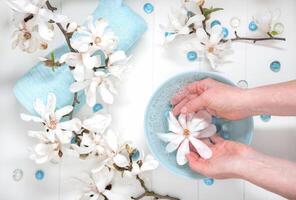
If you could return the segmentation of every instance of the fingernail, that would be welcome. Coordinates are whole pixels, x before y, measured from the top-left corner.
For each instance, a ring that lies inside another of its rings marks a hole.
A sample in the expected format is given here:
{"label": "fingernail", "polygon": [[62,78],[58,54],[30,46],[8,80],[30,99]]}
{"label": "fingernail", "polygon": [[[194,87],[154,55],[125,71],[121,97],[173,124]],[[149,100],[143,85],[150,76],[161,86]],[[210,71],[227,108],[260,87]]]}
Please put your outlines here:
{"label": "fingernail", "polygon": [[187,109],[188,111],[187,107],[183,107],[181,110],[181,113],[185,114],[186,112],[187,114]]}

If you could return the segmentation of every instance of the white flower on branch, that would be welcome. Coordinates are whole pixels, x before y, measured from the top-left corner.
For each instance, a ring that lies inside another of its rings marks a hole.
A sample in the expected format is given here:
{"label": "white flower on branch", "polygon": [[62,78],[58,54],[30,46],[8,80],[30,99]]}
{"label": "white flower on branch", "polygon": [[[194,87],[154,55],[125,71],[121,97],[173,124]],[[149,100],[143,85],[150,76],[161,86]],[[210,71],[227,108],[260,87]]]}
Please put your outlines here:
{"label": "white flower on branch", "polygon": [[25,121],[31,121],[41,123],[45,126],[46,137],[50,142],[54,142],[58,141],[63,144],[69,144],[71,140],[73,131],[79,131],[81,127],[81,123],[79,119],[75,118],[68,121],[61,121],[62,118],[72,112],[73,108],[72,106],[66,106],[60,109],[56,110],[56,98],[54,94],[50,92],[47,99],[47,105],[44,105],[41,99],[37,99],[34,103],[34,107],[36,112],[40,117],[26,114],[21,114],[21,118]]}
{"label": "white flower on branch", "polygon": [[159,162],[151,155],[148,154],[146,157],[143,154],[141,158],[132,162],[132,170],[130,171],[125,171],[125,175],[130,176],[135,176],[145,172],[150,171],[155,169],[159,166]]}
{"label": "white flower on branch", "polygon": [[85,174],[78,178],[85,186],[83,194],[80,198],[80,200],[102,200],[106,199],[111,200],[120,200],[127,199],[125,200],[131,199],[125,195],[115,191],[113,188],[114,188],[115,180],[114,180],[116,175],[114,171],[110,168],[103,166],[100,170],[95,173],[87,174]]}
{"label": "white flower on branch", "polygon": [[[105,103],[112,104],[114,100],[113,95],[117,93],[114,84],[119,80],[121,76],[123,71],[127,68],[127,63],[128,59],[123,51],[116,51],[110,55],[106,60],[107,61],[106,66],[103,66],[103,69],[99,69],[93,72],[93,71],[88,73],[89,77],[86,77],[84,81],[78,81],[73,83],[69,89],[73,92],[77,92],[84,89],[86,94],[87,100],[87,104],[90,106],[94,106],[97,100],[97,92],[99,92],[102,99]],[[85,76],[85,72],[80,72],[82,73],[76,76]]]}
{"label": "white flower on branch", "polygon": [[74,48],[80,52],[85,52],[89,51],[94,52],[97,50],[101,50],[108,54],[110,53],[116,48],[118,39],[117,38],[112,30],[108,28],[108,22],[104,19],[101,18],[94,21],[93,17],[89,15],[87,22],[87,27],[80,27],[77,32],[79,36],[75,37],[75,35],[72,40],[71,38],[71,43]]}
{"label": "white flower on branch", "polygon": [[82,126],[86,131],[82,131],[82,135],[78,136],[80,140],[80,144],[73,144],[71,145],[74,150],[80,155],[95,156],[101,156],[105,155],[107,146],[105,141],[103,135],[105,131],[109,126],[111,122],[111,115],[108,114],[106,115],[97,114],[92,117],[83,121]]}
{"label": "white flower on branch", "polygon": [[196,46],[197,50],[201,55],[201,57],[203,57],[207,60],[208,60],[210,64],[213,69],[217,69],[218,65],[222,63],[225,56],[231,53],[231,41],[229,40],[225,41],[222,40],[224,36],[223,37],[222,27],[217,25],[212,28],[210,32],[210,36],[208,36],[204,30],[204,29],[200,28],[196,30],[196,40],[197,38]]}
{"label": "white flower on branch", "polygon": [[[188,14],[188,10],[186,8],[182,7],[175,10],[172,10],[168,17],[169,17],[169,25],[165,27],[161,25],[161,27],[165,33],[165,42],[170,42],[177,38],[178,36],[183,35],[188,35],[195,29],[202,27],[202,22],[205,18],[199,9],[195,9],[193,10],[190,6],[190,9],[192,9],[191,14]],[[195,13],[192,12],[194,11]]]}
{"label": "white flower on branch", "polygon": [[[23,51],[27,52],[28,53],[32,53],[36,51],[38,49],[43,49],[41,50],[47,49],[48,45],[46,41],[42,39],[37,31],[36,26],[35,27],[33,23],[32,25],[32,21],[26,22],[23,21],[16,24],[15,25],[17,26],[17,30],[13,32],[12,39],[12,48],[14,49],[17,47]],[[22,17],[23,15],[19,16]]]}
{"label": "white flower on branch", "polygon": [[206,111],[199,111],[198,113],[192,114],[188,116],[182,115],[184,114],[179,115],[178,120],[176,119],[174,115],[170,112],[168,119],[169,133],[158,133],[159,138],[168,144],[166,147],[166,151],[170,153],[177,150],[176,158],[178,165],[183,165],[187,163],[186,154],[190,153],[190,143],[193,147],[200,156],[205,159],[209,159],[212,155],[211,149],[204,143],[198,139],[210,137],[216,133],[216,126],[212,124],[212,118],[210,114]]}
{"label": "white flower on branch", "polygon": [[29,136],[35,138],[39,140],[39,143],[31,150],[30,159],[34,160],[37,164],[40,164],[45,163],[49,161],[58,161],[62,155],[61,156],[62,152],[60,143],[57,141],[51,141],[53,140],[47,136],[49,136],[46,132],[36,131],[29,131]]}
{"label": "white flower on branch", "polygon": [[11,9],[17,13],[19,13],[23,14],[24,18],[19,22],[21,23],[31,21],[36,27],[40,35],[40,37],[47,41],[49,41],[53,39],[54,36],[53,25],[49,22],[54,21],[52,22],[62,23],[67,21],[68,19],[67,17],[59,14],[54,13],[46,8],[45,2],[47,1],[43,0],[7,0],[8,5],[12,8]]}
{"label": "white flower on branch", "polygon": [[280,17],[281,13],[279,9],[271,11],[270,10],[263,12],[258,13],[257,15],[253,17],[254,22],[256,23],[260,31],[261,31],[266,34],[271,34],[274,36],[279,34],[277,31],[275,25],[280,21],[278,21]]}

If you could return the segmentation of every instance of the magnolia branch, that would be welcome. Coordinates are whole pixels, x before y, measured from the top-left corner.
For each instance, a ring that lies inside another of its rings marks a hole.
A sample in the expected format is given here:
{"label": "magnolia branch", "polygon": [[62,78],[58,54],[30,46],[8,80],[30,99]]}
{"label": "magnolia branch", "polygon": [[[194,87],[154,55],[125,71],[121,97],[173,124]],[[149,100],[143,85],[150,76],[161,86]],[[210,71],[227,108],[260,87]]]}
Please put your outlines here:
{"label": "magnolia branch", "polygon": [[[162,195],[148,189],[148,188],[146,185],[144,180],[138,175],[136,175],[136,179],[139,183],[142,188],[143,188],[144,192],[137,197],[131,197],[131,199],[136,200],[140,200],[145,197],[154,197],[155,200],[161,199],[174,200],[179,200],[179,198],[172,197],[168,195]],[[125,167],[120,167],[115,164],[113,164],[113,166],[116,170],[121,172],[128,171],[132,171],[132,165],[133,163],[132,158],[132,154],[133,153],[129,152],[129,166]]]}
{"label": "magnolia branch", "polygon": [[[278,37],[273,37],[273,36],[269,34],[269,37],[257,38],[244,37],[240,37],[237,32],[238,31],[233,32],[235,33],[235,38],[229,39],[232,41],[253,41],[253,43],[255,43],[259,41],[277,40],[282,41],[286,41],[286,38]],[[225,41],[227,41],[226,39]]]}
{"label": "magnolia branch", "polygon": [[[73,33],[68,33],[64,28],[61,23],[58,23],[53,21],[51,22],[55,23],[63,34],[69,48],[71,52],[77,52],[71,45],[70,38],[72,37]],[[78,100],[78,93],[76,92],[75,91],[72,104],[73,108],[73,109],[69,115],[68,114],[69,118],[70,119],[74,118],[73,117],[75,106],[80,103]],[[57,10],[58,9],[51,5],[49,1],[46,1],[46,5],[49,10],[53,12]],[[74,67],[70,66],[69,66],[71,70]]]}

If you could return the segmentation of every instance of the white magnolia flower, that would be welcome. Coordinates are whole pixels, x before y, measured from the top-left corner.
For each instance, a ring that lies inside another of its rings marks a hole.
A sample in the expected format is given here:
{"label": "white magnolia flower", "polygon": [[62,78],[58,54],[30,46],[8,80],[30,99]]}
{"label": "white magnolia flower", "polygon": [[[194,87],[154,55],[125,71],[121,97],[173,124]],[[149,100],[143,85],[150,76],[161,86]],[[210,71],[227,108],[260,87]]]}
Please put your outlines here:
{"label": "white magnolia flower", "polygon": [[97,100],[97,92],[99,92],[102,99],[105,103],[112,104],[114,100],[113,95],[117,93],[115,86],[114,87],[115,82],[119,80],[121,76],[123,71],[127,68],[126,63],[128,59],[123,51],[117,51],[109,56],[107,65],[105,70],[98,70],[94,72],[91,72],[90,78],[88,78],[84,81],[78,81],[73,83],[70,88],[70,91],[75,92],[85,89],[87,100],[87,104],[90,106],[94,106]]}
{"label": "white magnolia flower", "polygon": [[71,40],[71,44],[77,48],[74,49],[76,49],[80,52],[86,52],[90,50],[93,52],[97,50],[101,50],[108,54],[110,53],[116,48],[117,44],[117,38],[111,29],[108,28],[108,23],[105,19],[101,19],[101,18],[94,21],[93,17],[89,15],[88,20],[87,27],[83,27],[79,28],[77,32],[79,35]]}
{"label": "white magnolia flower", "polygon": [[192,16],[188,14],[188,10],[182,7],[172,11],[169,15],[169,25],[166,27],[161,26],[165,33],[165,40],[166,42],[170,42],[180,35],[186,35],[190,34],[193,30],[194,27],[196,29],[202,26],[202,22],[205,18],[204,17],[198,9],[194,10],[194,15]]}
{"label": "white magnolia flower", "polygon": [[260,30],[264,33],[268,33],[270,34],[274,33],[276,36],[276,26],[275,26],[278,21],[280,17],[281,13],[279,9],[272,11],[269,10],[264,12],[260,12],[260,13],[253,17],[254,22],[256,23],[259,29]]}
{"label": "white magnolia flower", "polygon": [[199,5],[200,7],[203,3],[204,5],[205,0],[181,0],[181,2],[186,9],[191,12],[195,14],[201,14],[201,11]]}
{"label": "white magnolia flower", "polygon": [[113,170],[107,167],[103,166],[100,170],[95,173],[90,174],[90,175],[86,174],[79,178],[78,178],[85,186],[84,192],[82,196],[81,195],[80,200],[103,200],[107,198],[107,199],[112,200],[116,200],[131,199],[124,195],[114,191],[114,184],[115,174]]}
{"label": "white magnolia flower", "polygon": [[72,69],[73,76],[76,81],[81,82],[85,80],[85,77],[88,71],[92,71],[93,68],[98,67],[101,65],[101,61],[100,56],[93,55],[89,52],[69,52],[62,55],[59,61],[61,63],[65,63],[70,66],[74,67],[73,71]]}
{"label": "white magnolia flower", "polygon": [[148,154],[146,157],[142,156],[140,159],[133,161],[132,166],[132,170],[130,171],[125,171],[125,175],[130,176],[135,176],[140,174],[144,172],[150,171],[155,169],[159,166],[159,162],[151,155]]}
{"label": "white magnolia flower", "polygon": [[36,131],[30,131],[29,134],[30,137],[37,138],[39,141],[39,143],[31,150],[30,159],[34,160],[37,164],[41,164],[50,161],[55,161],[59,160],[61,156],[59,154],[61,153],[60,144],[56,141],[52,142],[47,133],[46,132]]}
{"label": "white magnolia flower", "polygon": [[87,155],[100,156],[104,155],[105,151],[107,145],[103,136],[105,132],[105,131],[109,126],[111,122],[111,115],[105,115],[97,114],[95,115],[89,119],[84,120],[82,125],[82,127],[89,131],[85,132],[84,132],[82,136],[79,136],[80,140],[81,141],[79,145],[75,144],[70,145],[72,146],[72,147],[78,154],[83,155]]}
{"label": "white magnolia flower", "polygon": [[222,31],[222,27],[217,25],[212,28],[210,32],[210,36],[207,35],[205,31],[201,28],[196,30],[197,42],[196,46],[198,51],[201,55],[201,57],[203,57],[208,60],[212,68],[215,69],[217,68],[219,64],[223,63],[223,58],[227,55],[231,53],[231,44],[230,40],[226,41],[222,41],[222,40],[224,36]]}
{"label": "white magnolia flower", "polygon": [[105,137],[105,140],[109,148],[109,150],[107,153],[109,158],[112,162],[113,163],[120,167],[125,167],[129,165],[129,162],[128,155],[123,153],[126,149],[126,144],[120,142],[119,138],[115,132],[109,129],[106,133],[104,137]]}
{"label": "white magnolia flower", "polygon": [[66,21],[69,20],[65,16],[58,14],[52,12],[47,9],[45,4],[46,0],[7,0],[8,5],[16,12],[21,13],[30,18],[29,21],[32,20],[36,26],[40,35],[43,39],[48,41],[53,39],[54,34],[53,27],[51,23],[48,22],[51,20],[61,23]]}
{"label": "white magnolia flower", "polygon": [[23,20],[17,20],[17,18],[23,19],[24,14],[15,14],[14,21],[14,22],[17,21],[17,23],[14,23],[17,29],[13,34],[12,37],[12,47],[14,50],[17,46],[18,47],[23,51],[27,52],[28,53],[32,53],[36,51],[38,49],[43,49],[41,50],[47,49],[48,45],[46,41],[42,39],[37,31],[37,29],[35,25],[34,25],[30,19],[27,23]]}
{"label": "white magnolia flower", "polygon": [[212,118],[208,112],[204,111],[199,111],[199,112],[186,117],[186,116],[182,114],[176,119],[174,115],[170,112],[168,119],[169,133],[158,133],[159,138],[165,142],[168,142],[168,145],[166,147],[166,151],[170,153],[177,150],[176,158],[178,165],[183,165],[187,163],[186,155],[191,151],[189,146],[191,142],[192,145],[202,158],[208,159],[212,156],[212,152],[210,148],[199,139],[202,138],[206,138],[210,137],[216,133],[216,129],[215,125],[211,124]]}
{"label": "white magnolia flower", "polygon": [[62,143],[66,144],[70,143],[72,136],[72,131],[79,131],[81,127],[81,123],[79,119],[75,118],[68,121],[64,121],[60,122],[63,116],[67,115],[73,110],[73,106],[66,106],[60,109],[56,110],[56,98],[54,94],[50,92],[47,99],[47,105],[44,105],[41,99],[37,99],[34,103],[34,108],[36,112],[40,117],[25,114],[21,114],[21,118],[25,121],[30,121],[42,123],[45,127],[46,131],[46,136],[51,142],[55,142],[57,140]]}

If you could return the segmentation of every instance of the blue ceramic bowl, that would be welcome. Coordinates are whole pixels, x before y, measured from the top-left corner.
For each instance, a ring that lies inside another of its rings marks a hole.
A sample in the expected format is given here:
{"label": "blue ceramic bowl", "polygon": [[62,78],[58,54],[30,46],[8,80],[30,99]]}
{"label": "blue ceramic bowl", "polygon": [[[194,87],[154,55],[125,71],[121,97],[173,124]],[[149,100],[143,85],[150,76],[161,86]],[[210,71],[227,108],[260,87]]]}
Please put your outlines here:
{"label": "blue ceramic bowl", "polygon": [[[234,85],[232,82],[216,73],[202,72],[190,72],[178,75],[170,79],[160,86],[151,99],[147,108],[145,118],[145,133],[148,145],[152,153],[159,162],[166,168],[177,175],[197,179],[205,178],[203,175],[193,172],[188,165],[180,166],[176,163],[176,152],[168,154],[165,150],[166,144],[157,137],[156,133],[164,132],[168,132],[167,116],[169,111],[172,109],[170,102],[171,98],[181,89],[186,85],[192,82],[204,79],[210,77],[216,80],[227,84]],[[253,118],[250,117],[245,119],[236,121],[230,121],[217,118],[213,118],[213,123],[216,124],[218,132],[223,138],[250,145],[253,133]]]}

